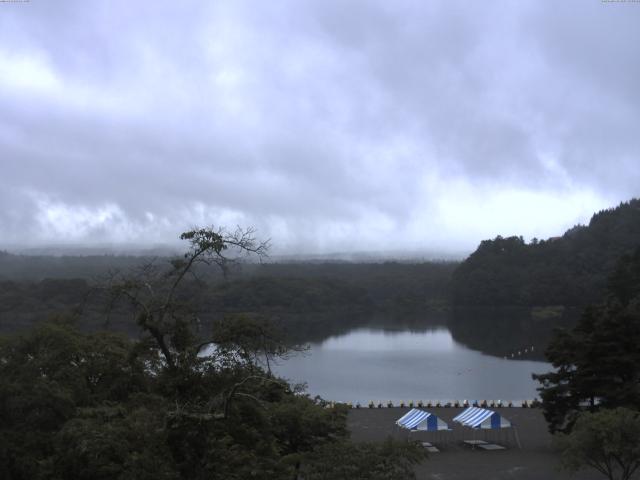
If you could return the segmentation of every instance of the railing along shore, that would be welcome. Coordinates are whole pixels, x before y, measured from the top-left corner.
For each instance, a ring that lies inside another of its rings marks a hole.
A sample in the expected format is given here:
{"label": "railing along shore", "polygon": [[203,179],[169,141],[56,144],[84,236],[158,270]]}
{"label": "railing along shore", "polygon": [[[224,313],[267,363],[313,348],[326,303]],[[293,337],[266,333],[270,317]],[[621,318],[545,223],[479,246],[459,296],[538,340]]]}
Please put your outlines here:
{"label": "railing along shore", "polygon": [[526,400],[510,401],[497,400],[467,401],[469,400],[457,401],[413,401],[403,402],[384,401],[354,402],[329,402],[327,406],[331,407],[342,404],[354,409],[367,408],[371,409],[380,408],[466,408],[470,407],[493,408],[538,408],[541,404],[538,399],[530,399]]}

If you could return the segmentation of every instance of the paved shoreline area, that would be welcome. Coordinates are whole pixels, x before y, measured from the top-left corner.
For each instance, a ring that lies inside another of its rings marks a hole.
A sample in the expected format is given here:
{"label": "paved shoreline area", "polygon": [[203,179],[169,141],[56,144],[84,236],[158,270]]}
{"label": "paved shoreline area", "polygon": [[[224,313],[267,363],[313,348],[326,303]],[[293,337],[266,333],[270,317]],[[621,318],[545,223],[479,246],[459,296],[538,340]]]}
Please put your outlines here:
{"label": "paved shoreline area", "polygon": [[[434,453],[416,469],[418,480],[494,480],[513,479],[534,480],[603,479],[602,475],[594,471],[584,470],[572,476],[559,469],[559,456],[552,448],[552,437],[547,430],[547,424],[539,408],[492,408],[514,424],[522,449],[519,448],[514,434],[511,430],[483,432],[474,431],[451,421],[463,408],[421,408],[436,415],[449,424],[452,432],[410,432],[396,428],[395,421],[411,409],[407,408],[362,408],[349,410],[348,426],[353,441],[381,441],[390,436],[397,439],[411,439],[431,442],[440,449],[440,453]],[[486,451],[467,447],[462,440],[485,440],[505,446],[506,450]]]}

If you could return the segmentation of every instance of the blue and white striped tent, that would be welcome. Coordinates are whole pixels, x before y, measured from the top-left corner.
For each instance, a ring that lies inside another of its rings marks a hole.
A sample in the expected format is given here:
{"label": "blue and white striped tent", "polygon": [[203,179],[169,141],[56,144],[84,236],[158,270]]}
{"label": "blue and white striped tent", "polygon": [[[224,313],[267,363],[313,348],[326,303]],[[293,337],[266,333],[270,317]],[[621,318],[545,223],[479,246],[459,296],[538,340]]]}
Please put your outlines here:
{"label": "blue and white striped tent", "polygon": [[452,419],[453,421],[472,428],[483,429],[493,429],[508,428],[512,426],[511,422],[504,418],[497,412],[482,408],[476,407],[469,407]]}
{"label": "blue and white striped tent", "polygon": [[396,421],[396,425],[409,430],[434,431],[449,430],[447,423],[443,421],[435,415],[425,411],[413,408],[406,414]]}

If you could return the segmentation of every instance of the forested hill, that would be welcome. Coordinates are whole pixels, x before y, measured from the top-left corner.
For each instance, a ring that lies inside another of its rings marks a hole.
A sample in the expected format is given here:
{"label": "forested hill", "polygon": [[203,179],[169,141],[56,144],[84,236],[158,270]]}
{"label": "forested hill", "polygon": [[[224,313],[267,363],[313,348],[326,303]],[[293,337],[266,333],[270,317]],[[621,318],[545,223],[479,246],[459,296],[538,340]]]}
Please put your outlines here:
{"label": "forested hill", "polygon": [[[451,275],[457,264],[450,262],[401,263],[397,262],[371,263],[289,263],[242,264],[235,267],[226,281],[218,274],[198,270],[198,275],[185,281],[180,292],[181,298],[199,313],[202,321],[229,314],[259,314],[286,322],[296,336],[303,336],[312,331],[315,337],[334,333],[336,328],[345,328],[372,318],[376,313],[388,318],[423,316],[425,311],[444,314],[450,304],[449,285]],[[78,325],[85,330],[102,329],[107,318],[113,328],[131,333],[139,330],[128,311],[113,311],[106,315],[109,301],[91,287],[108,284],[108,272],[121,270],[125,275],[139,274],[141,266],[152,263],[160,268],[170,265],[169,258],[103,256],[77,257],[32,257],[0,252],[0,333],[23,330],[56,314],[82,312]]]}
{"label": "forested hill", "polygon": [[619,258],[640,245],[640,199],[634,199],[615,208],[601,211],[593,215],[588,226],[577,226],[565,232],[563,236],[542,240],[533,239],[528,245],[521,237],[498,238],[482,241],[476,251],[460,264],[453,274],[452,291],[454,306],[545,306],[550,305],[583,306],[600,300],[604,292],[607,278],[613,270]]}

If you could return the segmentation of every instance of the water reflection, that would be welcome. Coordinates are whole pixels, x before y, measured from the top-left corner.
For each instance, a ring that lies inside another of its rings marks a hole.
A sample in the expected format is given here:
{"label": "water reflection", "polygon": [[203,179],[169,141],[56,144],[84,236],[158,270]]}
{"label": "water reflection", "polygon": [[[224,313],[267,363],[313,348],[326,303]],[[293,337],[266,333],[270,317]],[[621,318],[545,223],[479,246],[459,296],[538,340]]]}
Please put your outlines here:
{"label": "water reflection", "polygon": [[515,307],[511,308],[478,307],[474,308],[455,308],[448,324],[455,340],[475,350],[479,350],[492,355],[517,359],[544,360],[544,352],[556,328],[569,328],[575,325],[580,314],[579,309],[563,309],[561,315],[548,318],[536,318],[531,309]]}
{"label": "water reflection", "polygon": [[447,400],[453,399],[464,400],[518,400],[534,398],[536,385],[530,374],[548,371],[550,366],[542,361],[512,361],[487,355],[470,349],[454,340],[448,328],[439,327],[416,331],[397,331],[372,328],[361,328],[312,344],[309,352],[281,363],[276,368],[277,373],[295,382],[307,382],[309,393],[333,400],[360,402],[372,401]]}
{"label": "water reflection", "polygon": [[[400,351],[417,350],[442,351],[451,350],[455,348],[451,333],[447,328],[439,327],[421,331],[377,330],[366,328],[357,329],[348,334],[331,337],[319,345],[324,351],[337,350],[368,351],[380,352],[387,351]],[[429,335],[420,335],[427,332]]]}

